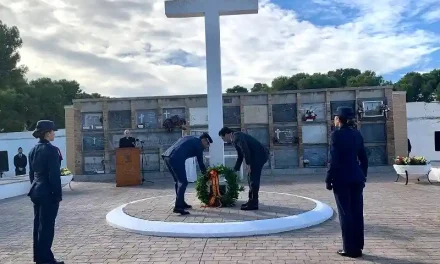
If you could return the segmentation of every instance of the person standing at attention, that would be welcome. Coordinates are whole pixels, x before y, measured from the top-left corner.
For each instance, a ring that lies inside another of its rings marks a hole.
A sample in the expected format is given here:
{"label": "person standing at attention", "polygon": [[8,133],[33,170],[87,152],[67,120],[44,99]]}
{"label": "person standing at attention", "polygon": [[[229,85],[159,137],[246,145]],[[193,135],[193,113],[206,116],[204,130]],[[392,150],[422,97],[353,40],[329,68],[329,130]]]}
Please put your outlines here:
{"label": "person standing at attention", "polygon": [[23,152],[22,148],[20,146],[18,149],[18,155],[17,153],[14,157],[15,175],[17,176],[26,174],[27,158],[22,152]]}
{"label": "person standing at attention", "polygon": [[339,128],[333,132],[331,137],[330,156],[329,168],[327,173],[326,182],[326,189],[333,190],[337,206],[342,234],[343,245],[343,249],[337,252],[339,255],[352,258],[357,258],[362,256],[362,252],[364,245],[363,193],[367,177],[368,165],[368,161],[363,139],[361,133],[353,127],[353,121],[354,115],[353,110],[349,107],[338,107],[334,121],[335,127]]}
{"label": "person standing at attention", "polygon": [[253,137],[243,132],[234,132],[227,127],[223,127],[219,132],[219,135],[225,143],[232,143],[236,149],[238,157],[234,169],[235,171],[239,171],[244,158],[246,165],[246,169],[248,176],[249,193],[248,198],[248,202],[241,206],[241,210],[258,210],[259,198],[259,192],[261,175],[264,164],[267,162],[269,155],[269,150]]}
{"label": "person standing at attention", "polygon": [[56,260],[51,249],[54,237],[54,232],[55,222],[58,212],[59,204],[62,200],[62,192],[60,166],[60,157],[57,148],[50,143],[54,140],[56,128],[54,122],[47,120],[41,120],[37,122],[36,128],[32,135],[40,141],[33,147],[29,153],[29,175],[31,186],[28,196],[29,196],[34,205],[33,249],[33,255],[34,261],[38,264],[64,264],[64,262]]}

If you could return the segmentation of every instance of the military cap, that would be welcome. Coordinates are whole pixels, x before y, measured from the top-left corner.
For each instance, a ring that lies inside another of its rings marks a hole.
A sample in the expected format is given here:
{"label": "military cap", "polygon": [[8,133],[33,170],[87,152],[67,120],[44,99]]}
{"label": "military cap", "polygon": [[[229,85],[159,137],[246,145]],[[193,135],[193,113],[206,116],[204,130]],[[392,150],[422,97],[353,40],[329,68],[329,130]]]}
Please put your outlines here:
{"label": "military cap", "polygon": [[33,133],[32,134],[35,138],[39,138],[41,134],[46,132],[53,131],[57,131],[57,130],[53,121],[47,120],[39,120],[36,125],[36,127]]}
{"label": "military cap", "polygon": [[213,141],[209,134],[205,132],[198,138],[202,139],[206,138],[209,142],[209,143],[213,143]]}

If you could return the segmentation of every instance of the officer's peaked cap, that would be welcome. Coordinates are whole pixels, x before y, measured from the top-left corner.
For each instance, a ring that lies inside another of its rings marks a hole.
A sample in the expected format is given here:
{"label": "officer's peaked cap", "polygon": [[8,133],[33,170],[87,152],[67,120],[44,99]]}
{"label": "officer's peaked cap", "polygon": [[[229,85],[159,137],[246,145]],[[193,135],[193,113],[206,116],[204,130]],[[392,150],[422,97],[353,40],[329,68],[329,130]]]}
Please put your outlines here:
{"label": "officer's peaked cap", "polygon": [[350,107],[338,107],[336,112],[336,116],[343,117],[347,119],[351,119],[354,118],[354,113],[352,108]]}
{"label": "officer's peaked cap", "polygon": [[213,143],[213,141],[209,134],[205,132],[200,136],[200,139],[202,139],[206,138],[209,142],[209,143]]}
{"label": "officer's peaked cap", "polygon": [[53,131],[57,131],[56,127],[53,121],[47,120],[41,120],[37,122],[36,127],[32,135],[36,138],[39,138],[41,134],[46,132]]}

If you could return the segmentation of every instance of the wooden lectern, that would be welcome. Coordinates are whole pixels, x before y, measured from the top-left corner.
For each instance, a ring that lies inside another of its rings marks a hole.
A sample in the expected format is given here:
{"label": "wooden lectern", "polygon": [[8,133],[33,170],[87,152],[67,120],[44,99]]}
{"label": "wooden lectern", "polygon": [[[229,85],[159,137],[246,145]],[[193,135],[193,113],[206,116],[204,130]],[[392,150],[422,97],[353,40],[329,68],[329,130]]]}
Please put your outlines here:
{"label": "wooden lectern", "polygon": [[117,148],[116,151],[116,187],[141,185],[140,164],[140,148]]}

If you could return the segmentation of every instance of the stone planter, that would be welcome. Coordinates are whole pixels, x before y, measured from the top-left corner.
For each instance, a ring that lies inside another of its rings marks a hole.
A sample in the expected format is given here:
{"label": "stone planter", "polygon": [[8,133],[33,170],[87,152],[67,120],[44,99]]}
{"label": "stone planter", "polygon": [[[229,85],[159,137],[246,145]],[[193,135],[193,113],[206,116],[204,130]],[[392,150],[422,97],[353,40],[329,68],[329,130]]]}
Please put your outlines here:
{"label": "stone planter", "polygon": [[429,178],[429,174],[431,170],[431,164],[421,165],[396,165],[396,164],[392,166],[396,172],[398,176],[397,177],[396,182],[398,181],[399,177],[405,177],[406,179],[406,184],[408,184],[408,179],[410,178],[419,180],[420,177],[427,177],[429,182],[431,183],[430,179]]}
{"label": "stone planter", "polygon": [[61,176],[61,186],[64,187],[67,185],[69,185],[70,188],[70,184],[73,179],[73,175],[71,174],[67,174],[69,175]]}

